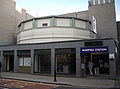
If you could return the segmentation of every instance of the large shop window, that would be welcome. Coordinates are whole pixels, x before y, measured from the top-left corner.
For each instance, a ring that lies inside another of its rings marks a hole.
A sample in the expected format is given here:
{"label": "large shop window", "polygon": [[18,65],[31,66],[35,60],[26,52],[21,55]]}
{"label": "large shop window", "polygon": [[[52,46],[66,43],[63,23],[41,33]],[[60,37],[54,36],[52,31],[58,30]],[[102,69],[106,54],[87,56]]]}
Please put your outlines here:
{"label": "large shop window", "polygon": [[76,68],[76,53],[75,49],[56,49],[56,57],[57,67],[56,65],[57,69],[57,73],[71,74],[75,74],[76,70],[75,72]]}
{"label": "large shop window", "polygon": [[41,73],[50,74],[51,72],[51,50],[49,49],[39,49],[35,50],[35,61],[34,59],[35,63],[35,66],[34,66],[36,74],[37,73]]}
{"label": "large shop window", "polygon": [[25,66],[31,66],[31,58],[29,57],[21,57],[23,58],[19,58],[19,65],[20,67]]}

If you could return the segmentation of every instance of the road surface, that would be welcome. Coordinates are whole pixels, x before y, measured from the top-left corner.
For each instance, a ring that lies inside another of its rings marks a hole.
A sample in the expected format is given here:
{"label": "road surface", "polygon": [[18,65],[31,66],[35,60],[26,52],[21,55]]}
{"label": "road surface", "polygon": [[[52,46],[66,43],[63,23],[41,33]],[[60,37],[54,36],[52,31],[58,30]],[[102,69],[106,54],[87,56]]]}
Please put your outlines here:
{"label": "road surface", "polygon": [[69,86],[63,85],[65,86],[61,85],[50,84],[42,83],[33,82],[18,80],[8,79],[0,78],[0,89],[103,89],[101,88],[85,88],[73,86]]}

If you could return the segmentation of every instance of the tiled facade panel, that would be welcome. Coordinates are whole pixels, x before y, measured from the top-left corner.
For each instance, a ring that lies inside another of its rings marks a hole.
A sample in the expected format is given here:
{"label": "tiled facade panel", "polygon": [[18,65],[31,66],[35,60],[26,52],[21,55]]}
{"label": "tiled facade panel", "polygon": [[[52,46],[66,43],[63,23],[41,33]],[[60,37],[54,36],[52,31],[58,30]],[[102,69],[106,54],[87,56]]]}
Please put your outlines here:
{"label": "tiled facade panel", "polygon": [[86,28],[86,22],[78,20],[75,20],[75,27],[84,28]]}
{"label": "tiled facade panel", "polygon": [[65,26],[69,27],[70,25],[69,19],[63,19],[65,18],[61,19],[63,18],[57,18],[57,26]]}
{"label": "tiled facade panel", "polygon": [[33,24],[32,26],[32,21],[31,21],[24,23],[24,29],[28,29],[32,28]]}

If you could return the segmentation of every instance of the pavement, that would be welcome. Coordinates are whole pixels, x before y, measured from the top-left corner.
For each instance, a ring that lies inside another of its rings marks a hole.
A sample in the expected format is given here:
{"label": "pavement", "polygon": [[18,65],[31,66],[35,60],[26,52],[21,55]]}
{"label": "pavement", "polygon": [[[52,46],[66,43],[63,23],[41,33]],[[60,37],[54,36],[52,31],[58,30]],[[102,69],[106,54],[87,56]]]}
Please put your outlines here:
{"label": "pavement", "polygon": [[[112,89],[120,89],[120,81],[116,80],[112,80],[100,78],[94,78],[94,76],[92,76],[88,78],[75,78],[61,77],[57,77],[57,82],[55,82],[53,81],[53,77],[47,76],[32,75],[28,74],[19,73],[3,72],[2,71],[1,77],[4,78],[10,79],[21,80],[35,82],[40,83],[53,84],[60,85],[73,86],[82,87],[91,88],[95,87],[93,88],[105,88],[109,89],[107,88]],[[66,87],[65,89],[67,89]]]}

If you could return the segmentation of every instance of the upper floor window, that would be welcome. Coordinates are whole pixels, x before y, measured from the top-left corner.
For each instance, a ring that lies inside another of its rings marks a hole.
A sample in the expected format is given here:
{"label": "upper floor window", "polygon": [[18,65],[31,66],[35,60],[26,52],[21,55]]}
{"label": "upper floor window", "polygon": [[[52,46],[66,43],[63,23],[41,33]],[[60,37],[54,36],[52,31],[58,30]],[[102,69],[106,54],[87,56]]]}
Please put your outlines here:
{"label": "upper floor window", "polygon": [[42,23],[42,26],[48,26],[48,23]]}
{"label": "upper floor window", "polygon": [[113,2],[113,0],[89,0],[89,4],[88,2],[89,6],[92,5],[104,4]]}

